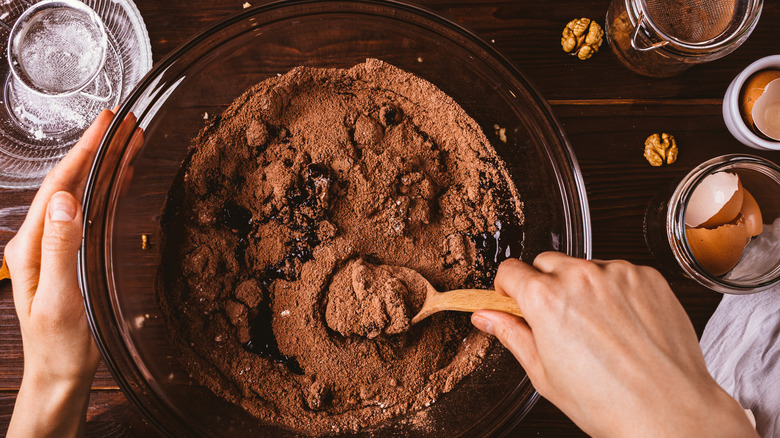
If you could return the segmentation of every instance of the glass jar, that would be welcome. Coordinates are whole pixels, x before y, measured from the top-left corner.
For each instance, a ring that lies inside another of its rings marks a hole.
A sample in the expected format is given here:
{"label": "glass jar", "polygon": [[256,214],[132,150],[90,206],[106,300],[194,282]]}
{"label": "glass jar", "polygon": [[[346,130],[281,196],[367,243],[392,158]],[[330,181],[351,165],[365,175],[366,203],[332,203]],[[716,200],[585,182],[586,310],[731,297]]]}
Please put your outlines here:
{"label": "glass jar", "polygon": [[690,0],[612,0],[606,18],[606,33],[614,53],[625,66],[639,74],[652,77],[668,77],[676,75],[696,64],[708,62],[722,57],[732,52],[745,41],[757,24],[763,5],[763,0],[712,0],[705,2]]}
{"label": "glass jar", "polygon": [[[704,286],[718,292],[736,294],[747,294],[764,290],[780,282],[780,167],[760,157],[748,155],[724,155],[707,161],[692,170],[677,185],[660,192],[649,205],[645,219],[644,228],[646,241],[650,250],[666,273],[679,274],[695,280]],[[763,231],[757,236],[753,237],[745,247],[740,260],[730,271],[722,275],[712,275],[697,260],[692,251],[687,238],[685,221],[688,204],[692,194],[706,177],[719,172],[729,172],[739,176],[742,186],[755,198],[763,217]]]}

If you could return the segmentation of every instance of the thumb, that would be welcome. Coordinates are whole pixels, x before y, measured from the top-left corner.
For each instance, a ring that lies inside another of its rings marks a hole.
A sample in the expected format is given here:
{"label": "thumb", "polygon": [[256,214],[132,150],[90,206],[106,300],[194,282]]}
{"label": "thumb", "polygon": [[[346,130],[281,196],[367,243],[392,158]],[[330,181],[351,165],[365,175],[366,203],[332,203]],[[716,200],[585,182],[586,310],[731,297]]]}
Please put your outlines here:
{"label": "thumb", "polygon": [[52,195],[48,205],[41,244],[41,274],[35,300],[42,306],[44,301],[53,309],[68,309],[75,302],[78,306],[82,306],[80,296],[68,296],[79,292],[77,273],[77,255],[82,239],[82,227],[81,206],[74,196],[67,192],[61,191]]}
{"label": "thumb", "polygon": [[515,357],[523,367],[534,385],[536,386],[542,383],[543,372],[535,339],[530,327],[522,318],[502,312],[491,310],[478,310],[471,315],[472,323],[479,329],[495,336]]}

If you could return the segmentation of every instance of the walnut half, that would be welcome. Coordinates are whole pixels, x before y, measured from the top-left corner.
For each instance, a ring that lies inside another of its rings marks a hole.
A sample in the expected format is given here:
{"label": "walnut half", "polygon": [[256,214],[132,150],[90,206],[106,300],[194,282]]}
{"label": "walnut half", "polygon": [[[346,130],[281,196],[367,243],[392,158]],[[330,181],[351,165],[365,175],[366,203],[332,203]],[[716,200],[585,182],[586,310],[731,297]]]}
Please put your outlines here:
{"label": "walnut half", "polygon": [[562,33],[561,44],[564,51],[577,56],[580,60],[585,60],[589,58],[598,51],[603,41],[604,32],[600,25],[594,21],[587,18],[573,19],[567,24]]}
{"label": "walnut half", "polygon": [[674,136],[666,133],[658,134],[657,133],[649,136],[645,141],[644,156],[652,166],[661,166],[665,162],[670,165],[676,161],[678,153],[678,148]]}

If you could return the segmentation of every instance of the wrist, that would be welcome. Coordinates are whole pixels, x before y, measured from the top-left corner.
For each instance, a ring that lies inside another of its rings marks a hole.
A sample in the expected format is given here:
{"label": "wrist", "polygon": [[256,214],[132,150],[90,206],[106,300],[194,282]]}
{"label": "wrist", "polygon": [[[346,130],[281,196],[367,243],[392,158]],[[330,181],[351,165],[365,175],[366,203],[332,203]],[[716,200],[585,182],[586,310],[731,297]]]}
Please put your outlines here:
{"label": "wrist", "polygon": [[79,372],[59,372],[52,367],[48,366],[34,366],[34,364],[29,364],[25,361],[22,383],[22,386],[27,385],[41,391],[55,390],[59,392],[72,394],[81,393],[89,394],[96,369],[87,371],[79,370]]}
{"label": "wrist", "polygon": [[670,373],[668,381],[676,381],[675,385],[658,385],[659,379],[648,379],[649,385],[633,391],[634,397],[623,417],[619,415],[602,424],[603,429],[585,430],[593,436],[621,438],[627,436],[668,437],[749,438],[759,438],[758,433],[739,403],[721,388],[708,374],[695,378],[687,377],[679,379],[672,378],[674,373]]}
{"label": "wrist", "polygon": [[716,388],[712,398],[713,402],[719,409],[706,410],[706,421],[711,425],[710,429],[713,434],[709,435],[714,437],[718,436],[729,437],[735,436],[744,437],[758,437],[758,434],[753,423],[743,407],[724,390],[715,384]]}
{"label": "wrist", "polygon": [[668,436],[678,436],[682,437],[695,436],[705,436],[713,438],[724,437],[731,437],[758,438],[758,434],[741,405],[716,383],[708,374],[700,383],[698,391],[692,391],[691,398],[679,393],[678,399],[683,404],[672,407],[679,414],[673,426],[666,431],[673,434]]}
{"label": "wrist", "polygon": [[89,400],[91,385],[91,381],[76,379],[62,379],[42,373],[31,372],[25,371],[21,386],[17,398],[8,432],[8,437],[20,436],[63,437],[83,436],[86,412]]}

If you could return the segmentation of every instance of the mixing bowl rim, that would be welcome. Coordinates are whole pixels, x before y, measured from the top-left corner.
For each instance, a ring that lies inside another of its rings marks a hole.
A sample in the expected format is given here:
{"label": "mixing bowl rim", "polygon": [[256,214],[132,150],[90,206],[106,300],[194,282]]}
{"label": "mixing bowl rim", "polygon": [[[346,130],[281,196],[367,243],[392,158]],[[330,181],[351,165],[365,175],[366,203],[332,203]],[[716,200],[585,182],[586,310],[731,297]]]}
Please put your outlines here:
{"label": "mixing bowl rim", "polygon": [[[123,120],[131,114],[130,110],[160,79],[169,68],[216,33],[244,22],[254,16],[274,11],[321,3],[316,0],[278,0],[270,3],[248,8],[205,29],[192,37],[164,58],[145,75],[119,109],[102,140],[85,186],[83,215],[86,220],[97,208],[93,203],[102,163],[106,157],[111,141],[117,133]],[[348,2],[352,7],[348,12],[364,15],[367,11],[357,9],[357,5],[377,6],[389,10],[400,10],[440,25],[467,39],[502,68],[527,91],[528,95],[537,105],[537,109],[553,128],[561,126],[547,102],[519,69],[492,46],[464,26],[429,9],[397,0],[357,0]],[[581,227],[582,243],[569,238],[570,247],[563,250],[590,260],[592,252],[590,214],[584,181],[575,155],[562,129],[551,129],[563,147],[562,156],[553,161],[554,165],[567,164],[571,172],[564,185],[560,175],[556,175],[559,190],[569,197],[563,196],[563,206],[565,217],[572,220],[574,233]],[[79,256],[79,280],[82,290],[90,327],[107,366],[125,394],[157,429],[169,435],[167,429],[137,395],[108,348],[108,339],[103,331],[104,327],[98,327],[96,310],[92,305],[89,283],[86,273],[88,262],[86,257],[88,228],[100,225],[103,231],[107,223],[93,224],[88,220],[84,221],[84,238]],[[512,415],[505,417],[501,423],[495,425],[494,431],[502,435],[514,428],[538,400],[539,394],[534,390],[531,396]],[[115,172],[110,177],[106,194],[110,193],[118,176]],[[107,246],[98,246],[98,257],[106,261]],[[138,116],[138,121],[142,121],[152,106],[144,104],[144,112]],[[116,329],[115,337],[122,339],[121,333]],[[574,211],[578,205],[581,213],[575,216]],[[134,372],[138,375],[142,375],[136,364]],[[121,156],[125,153],[124,144]],[[114,315],[114,309],[108,309]],[[576,192],[571,193],[572,186]],[[107,273],[100,272],[101,277]],[[559,161],[562,157],[565,163]]]}

